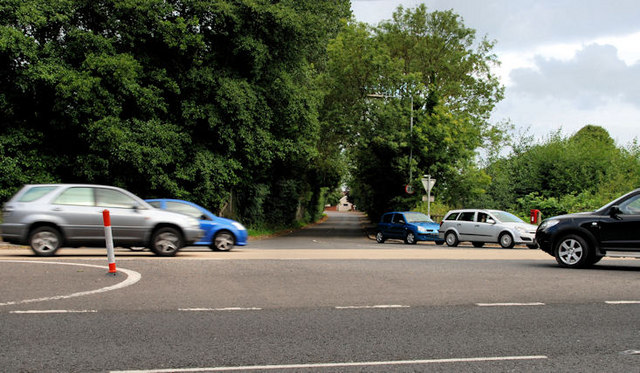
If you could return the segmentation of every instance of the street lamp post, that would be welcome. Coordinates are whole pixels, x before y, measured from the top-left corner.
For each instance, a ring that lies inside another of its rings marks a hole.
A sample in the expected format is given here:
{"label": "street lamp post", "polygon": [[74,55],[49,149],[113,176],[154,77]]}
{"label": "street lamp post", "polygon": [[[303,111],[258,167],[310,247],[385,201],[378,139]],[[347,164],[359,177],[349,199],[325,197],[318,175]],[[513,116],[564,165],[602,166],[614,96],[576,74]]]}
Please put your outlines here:
{"label": "street lamp post", "polygon": [[409,171],[409,184],[411,184],[412,180],[412,153],[413,153],[412,149],[413,137],[412,139],[413,125],[413,95],[411,95],[410,100],[410,106],[411,104],[410,113],[410,150]]}

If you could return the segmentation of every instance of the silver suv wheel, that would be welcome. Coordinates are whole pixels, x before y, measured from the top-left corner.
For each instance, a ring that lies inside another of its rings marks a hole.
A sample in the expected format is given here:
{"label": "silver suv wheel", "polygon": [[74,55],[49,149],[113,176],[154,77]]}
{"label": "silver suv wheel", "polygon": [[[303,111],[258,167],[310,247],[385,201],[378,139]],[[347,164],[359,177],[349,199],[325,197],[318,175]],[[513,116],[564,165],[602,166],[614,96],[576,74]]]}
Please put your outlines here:
{"label": "silver suv wheel", "polygon": [[182,237],[179,232],[175,229],[170,227],[165,227],[157,230],[154,234],[152,240],[150,249],[157,255],[162,256],[175,256],[182,246]]}
{"label": "silver suv wheel", "polygon": [[29,244],[34,253],[39,256],[53,256],[60,247],[61,243],[61,234],[53,227],[44,226],[35,229],[30,235]]}

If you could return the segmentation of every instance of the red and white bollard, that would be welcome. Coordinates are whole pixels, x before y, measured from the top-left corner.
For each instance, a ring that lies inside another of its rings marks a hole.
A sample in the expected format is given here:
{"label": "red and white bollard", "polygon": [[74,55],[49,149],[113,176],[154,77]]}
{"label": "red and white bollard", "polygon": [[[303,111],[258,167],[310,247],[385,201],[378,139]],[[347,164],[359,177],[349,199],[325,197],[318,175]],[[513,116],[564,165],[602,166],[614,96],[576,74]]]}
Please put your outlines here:
{"label": "red and white bollard", "polygon": [[112,231],[111,224],[110,215],[109,210],[104,209],[103,212],[103,218],[105,233],[105,239],[106,243],[109,269],[108,273],[112,274],[116,274],[116,268],[114,250]]}

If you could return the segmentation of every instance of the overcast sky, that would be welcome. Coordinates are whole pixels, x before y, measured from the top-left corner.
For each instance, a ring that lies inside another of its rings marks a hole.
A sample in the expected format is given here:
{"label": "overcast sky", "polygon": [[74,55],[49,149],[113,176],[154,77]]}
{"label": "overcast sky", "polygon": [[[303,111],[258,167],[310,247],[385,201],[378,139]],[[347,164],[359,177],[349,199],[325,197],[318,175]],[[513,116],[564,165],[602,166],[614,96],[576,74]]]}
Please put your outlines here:
{"label": "overcast sky", "polygon": [[352,9],[356,20],[373,24],[390,18],[399,4],[411,9],[423,2],[431,10],[453,10],[462,17],[466,26],[476,30],[478,38],[484,36],[497,41],[495,51],[502,64],[496,71],[506,89],[504,100],[499,103],[492,115],[493,123],[508,119],[516,126],[518,132],[527,131],[541,140],[560,128],[565,135],[571,135],[588,123],[604,127],[620,145],[628,145],[633,138],[640,140],[640,0],[408,0],[352,0]]}

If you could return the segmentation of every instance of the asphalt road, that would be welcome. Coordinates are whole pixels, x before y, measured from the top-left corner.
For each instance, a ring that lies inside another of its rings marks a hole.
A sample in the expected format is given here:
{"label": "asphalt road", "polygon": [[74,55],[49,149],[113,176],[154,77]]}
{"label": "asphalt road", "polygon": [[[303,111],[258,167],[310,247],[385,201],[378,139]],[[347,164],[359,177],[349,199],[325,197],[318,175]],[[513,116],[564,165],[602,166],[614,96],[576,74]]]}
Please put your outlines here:
{"label": "asphalt road", "polygon": [[591,270],[568,270],[557,267],[553,258],[537,250],[463,247],[449,248],[427,243],[412,246],[393,241],[380,245],[362,233],[366,222],[360,214],[334,214],[324,223],[281,237],[251,242],[249,246],[226,253],[215,253],[205,249],[187,248],[177,258],[156,258],[150,252],[117,251],[118,275],[108,275],[104,249],[64,249],[53,259],[37,259],[25,248],[0,248],[0,370],[4,372],[181,371],[386,372],[476,372],[481,371],[640,372],[640,260],[605,259]]}

